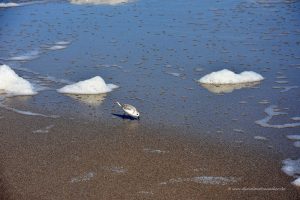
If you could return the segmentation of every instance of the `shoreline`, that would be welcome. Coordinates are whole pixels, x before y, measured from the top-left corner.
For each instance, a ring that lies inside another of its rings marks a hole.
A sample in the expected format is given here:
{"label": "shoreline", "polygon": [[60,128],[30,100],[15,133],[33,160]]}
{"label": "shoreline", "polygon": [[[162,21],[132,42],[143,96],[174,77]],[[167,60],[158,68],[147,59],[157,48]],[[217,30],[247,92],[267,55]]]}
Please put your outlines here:
{"label": "shoreline", "polygon": [[[2,143],[0,148],[2,164],[1,178],[4,192],[2,194],[18,195],[23,199],[51,198],[76,199],[88,198],[93,199],[112,199],[153,198],[157,199],[174,198],[180,199],[185,198],[214,198],[216,194],[220,200],[231,198],[240,199],[251,196],[279,199],[297,199],[300,193],[298,189],[290,184],[292,178],[285,175],[280,169],[283,156],[271,150],[263,150],[254,146],[224,142],[208,136],[192,134],[183,129],[161,126],[140,125],[135,121],[123,122],[118,125],[95,122],[87,122],[65,119],[48,119],[31,116],[24,116],[1,110],[1,115],[5,115],[5,119],[0,121],[2,129],[0,136]],[[268,188],[264,191],[252,192],[251,188]],[[283,188],[285,190],[275,191],[269,188]],[[250,188],[246,191],[242,188]]]}

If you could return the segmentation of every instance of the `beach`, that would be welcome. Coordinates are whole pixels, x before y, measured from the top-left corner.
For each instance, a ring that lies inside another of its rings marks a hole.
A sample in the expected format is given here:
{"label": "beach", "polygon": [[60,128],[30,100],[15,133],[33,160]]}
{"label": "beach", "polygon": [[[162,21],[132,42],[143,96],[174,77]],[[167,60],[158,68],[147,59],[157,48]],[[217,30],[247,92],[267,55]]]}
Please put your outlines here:
{"label": "beach", "polygon": [[[297,199],[299,192],[290,184],[291,178],[280,172],[281,163],[277,161],[285,157],[277,153],[261,144],[249,145],[233,142],[224,142],[211,136],[201,137],[194,135],[191,130],[161,126],[145,126],[140,122],[125,121],[116,125],[104,123],[86,123],[75,120],[40,119],[24,117],[13,113],[4,113],[7,117],[6,122],[1,121],[1,161],[1,193],[8,199],[189,199],[232,199],[255,198],[278,199]],[[54,126],[49,129],[49,133],[39,131],[50,125]]]}
{"label": "beach", "polygon": [[[184,199],[300,199],[299,177],[300,171],[300,47],[300,1],[257,1],[253,0],[233,1],[144,1],[17,1],[0,3],[0,195],[0,199]],[[140,112],[140,120],[128,117],[115,102],[133,104]]]}

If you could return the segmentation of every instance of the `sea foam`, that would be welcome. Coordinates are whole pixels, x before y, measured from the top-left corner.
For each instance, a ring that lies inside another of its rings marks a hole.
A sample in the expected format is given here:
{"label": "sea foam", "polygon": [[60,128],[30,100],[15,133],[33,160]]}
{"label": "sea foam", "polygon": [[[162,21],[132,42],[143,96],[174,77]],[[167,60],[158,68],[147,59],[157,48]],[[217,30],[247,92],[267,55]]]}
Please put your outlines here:
{"label": "sea foam", "polygon": [[33,50],[31,51],[30,51],[24,54],[16,56],[13,56],[7,59],[7,60],[12,61],[27,61],[32,60],[38,58],[38,57],[40,53],[41,52],[37,50]]}
{"label": "sea foam", "polygon": [[31,2],[15,3],[14,2],[0,3],[0,8],[5,8],[16,7],[30,5],[32,4],[43,3],[47,1],[31,1]]}
{"label": "sea foam", "polygon": [[0,3],[0,8],[14,7],[20,6],[20,4],[11,2],[7,2],[9,3]]}
{"label": "sea foam", "polygon": [[274,117],[272,116],[285,115],[288,113],[284,112],[279,112],[276,105],[271,105],[265,109],[265,113],[268,115],[265,118],[255,121],[255,123],[263,127],[274,128],[279,128],[277,129],[286,128],[291,128],[300,126],[300,122],[290,123],[282,124],[278,124],[272,125],[274,124],[269,124],[269,121]]}
{"label": "sea foam", "polygon": [[59,116],[57,115],[47,115],[39,113],[35,113],[30,111],[25,111],[10,107],[1,103],[0,102],[0,107],[13,112],[23,115],[32,116],[39,116],[49,118],[59,118]]}
{"label": "sea foam", "polygon": [[37,94],[37,92],[34,88],[32,84],[28,81],[19,76],[7,65],[0,65],[0,91],[3,90],[5,94],[6,93],[10,95],[33,95]]}
{"label": "sea foam", "polygon": [[296,178],[292,183],[294,185],[299,187],[300,185],[300,159],[297,160],[287,159],[283,161],[283,164],[282,171],[289,176],[292,176]]}
{"label": "sea foam", "polygon": [[261,75],[255,72],[251,71],[245,71],[239,74],[237,74],[227,69],[224,69],[222,70],[208,74],[198,80],[198,82],[205,84],[238,84],[245,83],[256,82],[260,81],[264,79]]}
{"label": "sea foam", "polygon": [[114,89],[119,87],[118,86],[113,84],[106,84],[104,80],[99,76],[97,76],[90,79],[78,82],[73,84],[67,85],[57,90],[57,91],[61,93],[72,94],[100,94],[110,92]]}

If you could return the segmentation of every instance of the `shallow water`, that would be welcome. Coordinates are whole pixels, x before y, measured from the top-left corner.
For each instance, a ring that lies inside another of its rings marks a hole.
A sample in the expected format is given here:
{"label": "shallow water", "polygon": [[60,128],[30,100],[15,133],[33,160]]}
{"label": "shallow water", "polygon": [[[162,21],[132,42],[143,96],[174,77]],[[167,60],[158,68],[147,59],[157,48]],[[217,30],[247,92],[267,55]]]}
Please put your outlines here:
{"label": "shallow water", "polygon": [[[140,124],[151,126],[180,127],[187,131],[186,137],[194,135],[200,138],[208,136],[224,143],[234,142],[238,146],[249,145],[254,148],[272,149],[275,155],[281,155],[274,161],[281,165],[282,160],[289,158],[299,159],[300,150],[285,136],[299,134],[300,126],[287,126],[292,123],[298,125],[299,121],[292,119],[300,116],[300,1],[258,1],[252,0],[234,1],[226,1],[140,0],[118,4],[114,2],[96,4],[73,4],[67,1],[48,1],[44,3],[32,3],[16,7],[0,8],[0,62],[9,65],[21,76],[33,83],[47,88],[34,96],[6,98],[0,102],[12,111],[16,110],[48,116],[57,116],[70,119],[79,119],[87,123],[104,122],[114,125],[135,123],[127,119],[122,119],[123,112],[114,104],[116,100],[136,106],[141,114]],[[244,71],[253,71],[262,75],[265,79],[259,83],[224,87],[214,86],[206,87],[196,82],[205,75],[223,69],[228,69],[237,73]],[[88,79],[99,75],[108,83],[117,84],[119,88],[107,94],[93,96],[67,95],[57,93],[56,90],[68,84]],[[266,123],[254,123],[268,117],[264,111],[274,105],[286,114],[271,117]],[[80,173],[74,177],[80,180],[92,171]],[[189,179],[195,176],[171,177]],[[33,130],[44,130],[47,125]],[[276,167],[277,172],[281,174],[280,167]]]}

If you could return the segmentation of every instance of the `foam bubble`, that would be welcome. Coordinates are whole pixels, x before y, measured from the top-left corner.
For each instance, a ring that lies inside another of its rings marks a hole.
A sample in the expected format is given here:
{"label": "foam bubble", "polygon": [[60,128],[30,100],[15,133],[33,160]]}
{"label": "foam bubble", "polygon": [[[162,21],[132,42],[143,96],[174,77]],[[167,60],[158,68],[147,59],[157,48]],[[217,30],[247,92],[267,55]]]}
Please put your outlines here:
{"label": "foam bubble", "polygon": [[37,92],[34,88],[32,84],[28,81],[19,76],[7,65],[0,65],[0,90],[2,90],[6,93],[10,94],[11,95],[33,95],[37,94]]}
{"label": "foam bubble", "polygon": [[99,76],[97,76],[90,79],[78,82],[73,84],[67,85],[62,88],[58,89],[57,91],[61,93],[74,94],[100,94],[110,92],[114,89],[119,87],[113,84],[106,84],[104,80]]}
{"label": "foam bubble", "polygon": [[265,109],[265,113],[268,115],[266,117],[260,120],[255,121],[255,123],[263,127],[274,128],[291,128],[300,126],[300,122],[281,124],[283,125],[275,125],[269,124],[269,122],[272,118],[274,116],[283,115],[288,114],[284,112],[280,112],[277,110],[277,106],[273,105],[271,105]]}
{"label": "foam bubble", "polygon": [[124,3],[128,3],[132,1],[133,0],[68,0],[73,4],[87,4],[100,5],[104,4],[102,5],[118,5]]}
{"label": "foam bubble", "polygon": [[261,75],[255,72],[249,71],[245,71],[239,74],[237,74],[227,69],[224,69],[219,71],[210,73],[211,74],[206,75],[197,81],[201,82],[199,83],[208,84],[239,84],[243,83],[256,82],[260,81],[264,79]]}

